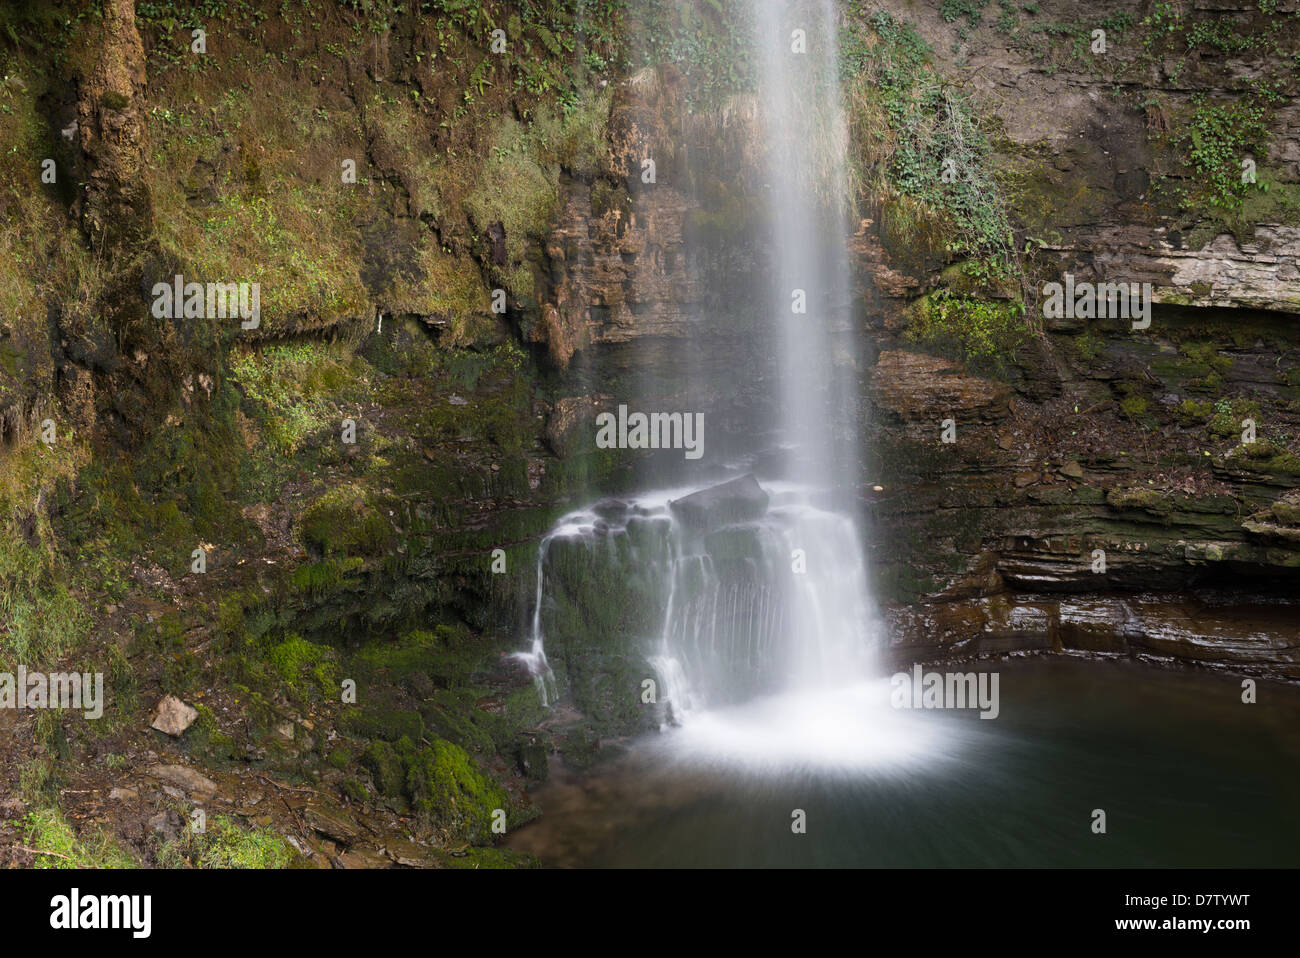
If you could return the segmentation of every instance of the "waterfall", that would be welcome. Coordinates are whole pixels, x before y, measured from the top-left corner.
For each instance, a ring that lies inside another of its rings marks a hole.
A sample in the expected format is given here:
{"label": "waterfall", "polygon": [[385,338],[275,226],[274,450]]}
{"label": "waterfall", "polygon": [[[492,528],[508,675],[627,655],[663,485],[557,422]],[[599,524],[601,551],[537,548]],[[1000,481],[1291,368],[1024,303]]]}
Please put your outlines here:
{"label": "waterfall", "polygon": [[[844,209],[846,190],[843,165],[848,136],[839,96],[835,13],[833,0],[758,0],[759,93],[768,160],[767,202],[772,217],[771,315],[780,349],[778,431],[791,446],[791,473],[811,482],[823,482],[832,475],[842,482],[843,457],[836,455],[833,423],[847,405],[842,398],[852,396],[844,374],[846,353],[851,351],[851,317]],[[840,440],[851,451],[857,434],[851,418]]]}
{"label": "waterfall", "polygon": [[[769,287],[764,294],[766,327],[779,360],[766,440],[776,436],[780,454],[756,446],[750,459],[715,467],[715,482],[596,503],[566,516],[546,538],[539,553],[530,650],[516,656],[527,664],[546,703],[555,700],[555,684],[544,652],[549,641],[581,649],[599,641],[640,662],[652,678],[662,727],[687,725],[719,711],[780,698],[782,714],[817,708],[819,698],[854,711],[858,699],[841,695],[870,679],[878,627],[868,589],[861,522],[851,506],[859,487],[852,301],[847,260],[843,161],[847,136],[839,101],[834,4],[828,0],[756,0],[755,44],[768,212]],[[808,725],[824,737],[826,723],[844,726],[839,712]]]}

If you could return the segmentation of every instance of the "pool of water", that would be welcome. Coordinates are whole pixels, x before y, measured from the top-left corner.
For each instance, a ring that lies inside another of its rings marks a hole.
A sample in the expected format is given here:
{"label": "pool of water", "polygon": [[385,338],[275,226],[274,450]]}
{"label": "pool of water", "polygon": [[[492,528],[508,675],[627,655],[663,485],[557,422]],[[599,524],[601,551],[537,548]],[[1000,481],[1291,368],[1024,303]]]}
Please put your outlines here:
{"label": "pool of water", "polygon": [[[888,678],[829,695],[779,697],[693,718],[686,726],[640,739],[586,774],[560,768],[534,793],[543,817],[509,836],[508,846],[537,854],[546,865],[562,867],[911,867],[1300,866],[1300,688],[1260,682],[1255,704],[1243,704],[1241,678],[1214,673],[1176,671],[1124,662],[1040,658],[951,668],[999,673],[998,718],[980,719],[977,711],[893,709]],[[1093,832],[1097,809],[1105,812],[1105,834]],[[801,834],[793,826],[800,811],[807,830]]]}

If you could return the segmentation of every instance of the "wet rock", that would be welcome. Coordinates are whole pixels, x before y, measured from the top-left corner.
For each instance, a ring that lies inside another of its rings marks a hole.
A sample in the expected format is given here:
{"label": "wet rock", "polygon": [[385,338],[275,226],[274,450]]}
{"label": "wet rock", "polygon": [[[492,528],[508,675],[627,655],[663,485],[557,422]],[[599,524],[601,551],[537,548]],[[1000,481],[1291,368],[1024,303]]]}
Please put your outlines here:
{"label": "wet rock", "polygon": [[210,799],[218,792],[217,784],[194,769],[178,765],[154,765],[146,773],[163,783],[177,786],[199,799]]}
{"label": "wet rock", "polygon": [[727,524],[751,520],[761,517],[767,509],[769,497],[751,473],[740,478],[699,491],[669,503],[669,507],[679,520],[697,529],[713,529]]}
{"label": "wet rock", "polygon": [[151,727],[174,737],[179,737],[198,717],[197,711],[174,696],[166,694],[157,704],[151,719]]}
{"label": "wet rock", "polygon": [[303,812],[303,817],[309,826],[319,833],[343,845],[350,845],[356,840],[360,833],[358,826],[347,814],[336,808],[320,805],[308,805]]}
{"label": "wet rock", "polygon": [[1083,467],[1076,461],[1070,461],[1060,468],[1060,473],[1064,476],[1074,479],[1082,479],[1084,475]]}
{"label": "wet rock", "polygon": [[546,747],[539,743],[529,743],[520,746],[518,753],[518,765],[520,773],[535,780],[543,781],[547,779],[549,771]]}
{"label": "wet rock", "polygon": [[625,501],[612,497],[599,500],[591,508],[594,513],[604,519],[617,519],[627,514],[630,505]]}
{"label": "wet rock", "polygon": [[607,401],[607,397],[595,396],[577,396],[558,399],[550,410],[545,429],[545,440],[547,445],[556,456],[563,458],[594,449],[595,432],[594,421],[597,414]]}
{"label": "wet rock", "polygon": [[971,418],[992,421],[1006,418],[1010,391],[1005,384],[969,375],[960,364],[942,358],[899,350],[887,350],[880,353],[873,377],[873,389],[878,403],[905,422],[937,427],[943,419],[953,418],[968,422]]}
{"label": "wet rock", "polygon": [[416,868],[427,867],[430,861],[431,855],[430,849],[412,842],[398,840],[390,842],[386,850],[391,861],[399,865]]}
{"label": "wet rock", "polygon": [[334,860],[345,869],[378,869],[391,867],[392,861],[372,848],[356,847],[342,853]]}

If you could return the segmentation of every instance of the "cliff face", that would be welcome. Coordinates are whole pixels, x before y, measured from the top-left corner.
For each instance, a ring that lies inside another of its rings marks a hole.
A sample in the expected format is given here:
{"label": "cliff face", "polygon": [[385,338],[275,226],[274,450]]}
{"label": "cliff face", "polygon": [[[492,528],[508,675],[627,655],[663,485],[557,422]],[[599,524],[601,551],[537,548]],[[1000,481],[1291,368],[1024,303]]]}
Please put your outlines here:
{"label": "cliff face", "polygon": [[[1297,676],[1293,595],[1300,558],[1296,529],[1297,337],[1300,135],[1293,78],[1285,81],[1254,146],[1233,140],[1232,170],[1251,168],[1267,186],[1229,213],[1180,201],[1208,171],[1186,162],[1178,132],[1192,125],[1198,146],[1212,136],[1206,110],[1248,101],[1275,76],[1287,77],[1299,22],[1294,9],[1230,2],[1195,4],[1175,23],[1162,5],[1132,4],[1108,8],[1111,47],[1105,57],[1073,57],[1020,44],[1016,35],[982,26],[960,43],[962,62],[940,68],[968,80],[976,101],[1002,126],[997,158],[1019,181],[1010,194],[1018,242],[1027,251],[1028,305],[1053,281],[1151,283],[1154,305],[1148,330],[1115,318],[1046,318],[1000,379],[972,380],[966,371],[914,355],[915,295],[936,282],[864,244],[863,269],[882,296],[873,335],[881,351],[866,388],[876,407],[879,474],[888,491],[875,506],[878,557],[895,598],[913,600],[894,607],[902,654],[968,654],[1029,646],[1215,662],[1293,678]],[[917,17],[941,58],[956,27]],[[940,444],[938,420],[951,416],[958,422],[958,443]],[[1242,626],[1235,638],[1223,631],[1233,620]],[[1174,44],[1159,29],[1176,30]]]}

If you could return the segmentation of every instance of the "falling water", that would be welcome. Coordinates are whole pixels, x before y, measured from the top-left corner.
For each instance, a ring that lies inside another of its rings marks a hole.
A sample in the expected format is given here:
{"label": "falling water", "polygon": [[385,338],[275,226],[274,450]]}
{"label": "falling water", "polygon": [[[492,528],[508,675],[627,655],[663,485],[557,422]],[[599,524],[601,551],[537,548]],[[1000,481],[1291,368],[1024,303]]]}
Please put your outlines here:
{"label": "falling water", "polygon": [[[759,91],[768,159],[768,201],[773,227],[771,313],[780,350],[779,432],[792,447],[792,474],[822,484],[831,476],[846,485],[844,458],[835,456],[833,423],[844,416],[842,398],[837,411],[834,400],[850,395],[845,371],[853,337],[843,335],[851,323],[844,203],[846,195],[843,161],[847,145],[847,130],[839,100],[834,3],[830,0],[759,0]],[[850,422],[843,444],[853,449],[856,431]]]}
{"label": "falling water", "polygon": [[834,7],[830,0],[757,0],[758,90],[767,157],[765,197],[773,226],[767,314],[780,379],[770,429],[783,448],[776,476],[738,478],[734,468],[719,477],[726,485],[660,491],[613,503],[607,501],[566,516],[541,545],[530,650],[517,656],[528,665],[545,703],[555,700],[555,686],[545,654],[547,619],[558,605],[610,603],[611,583],[637,582],[639,600],[627,611],[640,621],[639,641],[647,668],[654,672],[663,724],[717,733],[719,748],[745,752],[744,728],[769,729],[771,716],[755,715],[755,703],[773,703],[794,751],[809,749],[799,729],[826,745],[829,725],[852,737],[862,715],[857,690],[872,677],[872,649],[879,631],[869,596],[859,519],[831,503],[853,500],[857,476],[852,375],[852,314],[843,217],[845,128],[838,101]]}

